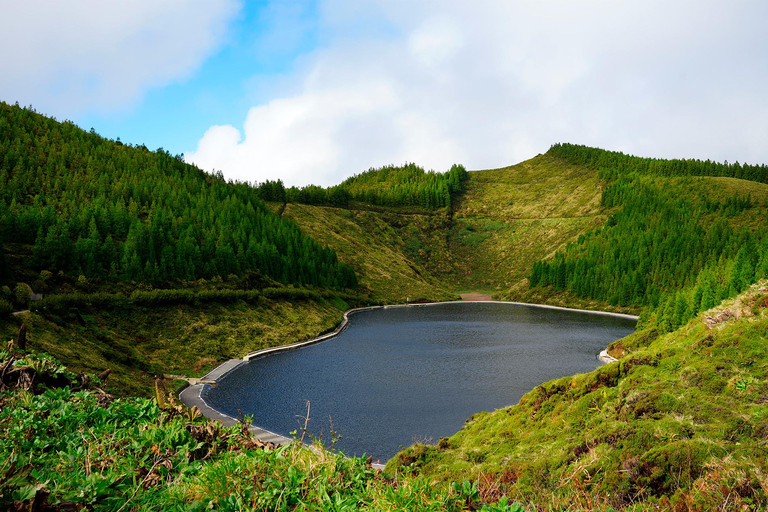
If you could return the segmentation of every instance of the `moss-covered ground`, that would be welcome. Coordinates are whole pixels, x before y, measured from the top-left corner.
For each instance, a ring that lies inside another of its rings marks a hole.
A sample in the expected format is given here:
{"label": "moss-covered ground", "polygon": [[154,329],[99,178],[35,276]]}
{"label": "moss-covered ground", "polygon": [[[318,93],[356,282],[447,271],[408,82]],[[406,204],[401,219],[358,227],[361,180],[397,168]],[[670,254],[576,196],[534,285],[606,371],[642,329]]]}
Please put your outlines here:
{"label": "moss-covered ground", "polygon": [[611,345],[611,353],[620,359],[593,372],[555,380],[536,387],[511,408],[475,414],[460,432],[434,446],[415,445],[388,463],[390,472],[401,465],[442,482],[468,475],[507,496],[542,509],[594,510],[609,507],[637,510],[766,510],[768,503],[768,331],[768,284],[763,283],[712,311],[704,313],[679,330],[662,336],[649,327]]}

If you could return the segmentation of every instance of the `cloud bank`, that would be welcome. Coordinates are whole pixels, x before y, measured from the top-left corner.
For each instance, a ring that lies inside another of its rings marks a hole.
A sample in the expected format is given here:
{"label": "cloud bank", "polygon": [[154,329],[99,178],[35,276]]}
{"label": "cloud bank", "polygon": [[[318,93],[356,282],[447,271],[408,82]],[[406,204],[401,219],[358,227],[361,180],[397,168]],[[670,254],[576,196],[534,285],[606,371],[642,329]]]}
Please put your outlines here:
{"label": "cloud bank", "polygon": [[711,158],[759,162],[768,162],[768,88],[768,39],[760,21],[768,18],[768,3],[750,2],[630,0],[622,3],[609,0],[426,1],[328,0],[319,5],[323,46],[299,60],[291,74],[273,79],[260,77],[259,89],[271,88],[273,99],[251,107],[242,126],[211,126],[187,159],[206,169],[221,169],[227,177],[249,182],[281,178],[289,185],[333,184],[370,167],[412,161],[441,172],[457,161],[473,169],[507,166],[545,151],[554,142],[581,143],[650,156]]}
{"label": "cloud bank", "polygon": [[3,100],[32,106],[43,112],[61,116],[72,116],[84,110],[108,111],[118,109],[137,101],[148,88],[162,86],[189,76],[224,40],[228,22],[239,12],[240,0],[212,0],[189,2],[182,0],[79,0],[75,2],[52,0],[3,0],[0,19],[0,53],[3,68],[0,83],[0,96]]}

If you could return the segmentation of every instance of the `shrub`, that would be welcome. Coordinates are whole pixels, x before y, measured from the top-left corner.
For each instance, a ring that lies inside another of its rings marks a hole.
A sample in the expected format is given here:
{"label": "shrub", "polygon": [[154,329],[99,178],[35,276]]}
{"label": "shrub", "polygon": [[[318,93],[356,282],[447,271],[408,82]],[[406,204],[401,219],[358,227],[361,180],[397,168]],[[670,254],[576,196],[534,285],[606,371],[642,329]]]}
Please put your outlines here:
{"label": "shrub", "polygon": [[23,283],[18,283],[14,289],[14,298],[17,305],[23,309],[27,308],[29,306],[31,290],[29,286]]}
{"label": "shrub", "polygon": [[265,288],[262,293],[265,297],[274,299],[277,298],[304,300],[309,300],[311,299],[318,300],[322,297],[318,292],[311,290],[300,288]]}

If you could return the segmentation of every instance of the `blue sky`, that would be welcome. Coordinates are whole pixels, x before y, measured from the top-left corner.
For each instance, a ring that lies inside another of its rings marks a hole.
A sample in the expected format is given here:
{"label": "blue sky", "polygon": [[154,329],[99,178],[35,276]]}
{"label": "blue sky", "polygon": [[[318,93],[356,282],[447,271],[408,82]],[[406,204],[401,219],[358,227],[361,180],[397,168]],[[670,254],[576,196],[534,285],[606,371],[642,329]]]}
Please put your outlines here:
{"label": "blue sky", "polygon": [[316,2],[291,2],[284,15],[290,19],[294,29],[291,33],[275,36],[274,31],[275,18],[267,1],[253,1],[242,4],[242,8],[229,24],[228,32],[220,48],[202,63],[190,78],[175,81],[167,86],[146,91],[138,101],[112,111],[85,111],[77,114],[74,119],[82,127],[98,127],[97,131],[104,136],[138,144],[143,143],[153,149],[161,146],[175,154],[193,149],[203,133],[213,124],[239,124],[250,106],[269,99],[259,92],[256,83],[260,76],[277,75],[289,72],[296,58],[310,52],[320,44],[317,26]]}
{"label": "blue sky", "polygon": [[0,100],[34,106],[38,111],[94,129],[104,136],[184,155],[205,170],[221,169],[228,178],[250,181],[281,178],[290,185],[333,184],[370,167],[412,161],[441,172],[457,161],[474,170],[510,165],[546,151],[553,142],[581,143],[643,155],[768,163],[768,37],[763,25],[768,16],[768,3],[755,1],[567,0],[317,0],[313,1],[237,0],[116,0],[110,1],[0,0],[0,56],[5,64],[0,77]]}

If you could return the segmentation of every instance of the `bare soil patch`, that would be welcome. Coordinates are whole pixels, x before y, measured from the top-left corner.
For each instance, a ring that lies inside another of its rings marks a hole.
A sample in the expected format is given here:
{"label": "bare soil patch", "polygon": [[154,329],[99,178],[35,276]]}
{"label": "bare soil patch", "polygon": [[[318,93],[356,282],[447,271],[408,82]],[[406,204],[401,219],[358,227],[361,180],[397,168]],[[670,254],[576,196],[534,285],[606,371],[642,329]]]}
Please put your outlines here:
{"label": "bare soil patch", "polygon": [[460,295],[461,299],[467,301],[491,301],[492,299],[491,294],[473,293],[465,293]]}

